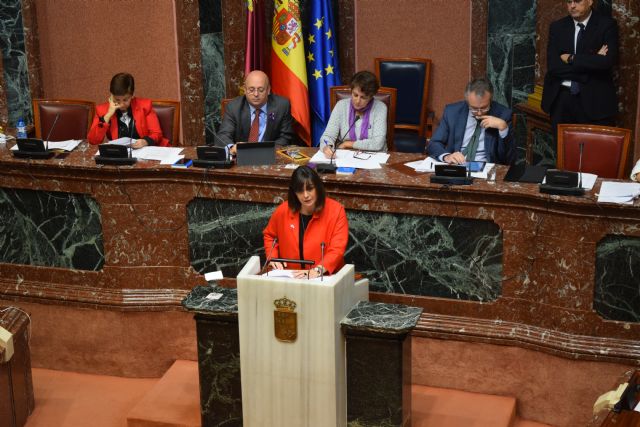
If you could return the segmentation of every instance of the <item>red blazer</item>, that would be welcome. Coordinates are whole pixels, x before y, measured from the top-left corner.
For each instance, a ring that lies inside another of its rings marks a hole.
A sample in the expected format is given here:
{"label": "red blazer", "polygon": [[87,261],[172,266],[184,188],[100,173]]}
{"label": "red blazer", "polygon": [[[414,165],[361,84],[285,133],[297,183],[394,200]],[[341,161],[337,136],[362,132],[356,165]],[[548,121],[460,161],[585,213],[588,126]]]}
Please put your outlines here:
{"label": "red blazer", "polygon": [[[133,97],[130,104],[136,128],[140,138],[149,137],[154,140],[155,144],[159,146],[169,146],[169,140],[163,137],[162,132],[157,115],[152,106],[151,99]],[[96,106],[95,114],[88,136],[89,143],[95,145],[100,144],[104,141],[105,135],[110,140],[116,139],[128,135],[118,135],[118,130],[117,117],[114,115],[108,124],[101,122],[99,118],[103,116],[107,113],[109,106],[108,102]]]}
{"label": "red blazer", "polygon": [[[304,240],[304,259],[313,260],[315,266],[321,264],[321,243],[325,241],[324,262],[323,267],[331,273],[338,271],[344,264],[344,255],[348,240],[348,223],[344,207],[338,202],[327,197],[322,211],[314,213],[305,231]],[[276,209],[263,233],[265,252],[268,258],[271,252],[271,258],[288,258],[299,259],[299,213],[291,212],[286,201]],[[277,236],[278,242],[271,251],[273,241]],[[296,264],[293,268],[300,268]]]}

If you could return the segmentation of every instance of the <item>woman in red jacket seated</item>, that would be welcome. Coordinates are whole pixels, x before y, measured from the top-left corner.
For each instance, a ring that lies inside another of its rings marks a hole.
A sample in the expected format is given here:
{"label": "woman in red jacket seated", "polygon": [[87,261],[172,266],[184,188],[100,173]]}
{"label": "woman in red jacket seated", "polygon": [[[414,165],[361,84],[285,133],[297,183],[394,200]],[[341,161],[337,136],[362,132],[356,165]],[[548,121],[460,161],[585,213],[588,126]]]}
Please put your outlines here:
{"label": "woman in red jacket seated", "polygon": [[[323,184],[317,173],[307,166],[300,166],[293,172],[288,193],[288,201],[283,203],[276,209],[263,233],[265,250],[267,258],[283,258],[313,260],[315,265],[309,270],[294,270],[294,278],[314,278],[326,273],[336,273],[344,264],[344,255],[348,240],[348,224],[344,207],[338,202],[327,197]],[[287,268],[286,264],[274,262],[270,266],[275,269]],[[322,260],[322,246],[324,246],[324,257]]]}
{"label": "woman in red jacket seated", "polygon": [[96,112],[88,136],[89,142],[94,145],[101,144],[106,136],[109,141],[123,137],[131,137],[134,141],[131,148],[137,149],[148,145],[169,146],[169,140],[163,137],[157,114],[153,109],[151,99],[134,97],[134,79],[132,75],[127,73],[118,73],[112,77],[110,85],[110,95],[107,102],[96,106]]}

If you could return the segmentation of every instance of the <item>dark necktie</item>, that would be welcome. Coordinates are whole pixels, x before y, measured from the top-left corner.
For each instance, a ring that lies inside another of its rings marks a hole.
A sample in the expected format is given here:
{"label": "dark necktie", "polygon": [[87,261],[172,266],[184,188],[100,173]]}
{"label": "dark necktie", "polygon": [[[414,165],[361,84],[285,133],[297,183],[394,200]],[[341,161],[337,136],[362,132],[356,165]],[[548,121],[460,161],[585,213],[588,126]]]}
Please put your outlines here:
{"label": "dark necktie", "polygon": [[465,157],[467,161],[474,161],[479,142],[479,138],[481,130],[481,121],[476,119],[476,126],[473,134],[470,141],[467,146],[463,149],[462,153]]}
{"label": "dark necktie", "polygon": [[[585,26],[582,22],[577,24],[580,29],[577,36],[575,51],[574,54],[582,51],[582,43],[584,36]],[[571,86],[570,90],[571,94],[575,95],[580,92],[580,84],[572,80],[571,82]]]}
{"label": "dark necktie", "polygon": [[248,142],[258,142],[259,134],[259,120],[261,111],[260,109],[256,109],[254,114],[254,118],[252,122],[250,131],[248,139]]}

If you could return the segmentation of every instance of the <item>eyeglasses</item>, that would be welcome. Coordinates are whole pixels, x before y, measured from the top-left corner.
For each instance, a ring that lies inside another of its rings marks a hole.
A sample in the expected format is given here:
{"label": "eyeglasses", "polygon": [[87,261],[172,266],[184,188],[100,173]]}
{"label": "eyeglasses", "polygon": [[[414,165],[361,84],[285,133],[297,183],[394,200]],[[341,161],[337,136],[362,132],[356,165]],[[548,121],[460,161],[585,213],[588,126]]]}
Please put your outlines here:
{"label": "eyeglasses", "polygon": [[367,152],[362,151],[358,151],[354,153],[353,158],[363,160],[367,160],[371,158],[372,156],[372,154]]}
{"label": "eyeglasses", "polygon": [[256,93],[263,94],[266,90],[266,88],[264,87],[255,88],[257,87],[248,87],[250,88],[246,88],[246,92],[252,94],[258,92]]}
{"label": "eyeglasses", "polygon": [[572,3],[579,4],[583,1],[581,0],[565,0],[566,4],[568,5]]}
{"label": "eyeglasses", "polygon": [[477,109],[469,107],[469,111],[473,114],[481,114],[485,113],[489,111],[490,107],[478,108]]}

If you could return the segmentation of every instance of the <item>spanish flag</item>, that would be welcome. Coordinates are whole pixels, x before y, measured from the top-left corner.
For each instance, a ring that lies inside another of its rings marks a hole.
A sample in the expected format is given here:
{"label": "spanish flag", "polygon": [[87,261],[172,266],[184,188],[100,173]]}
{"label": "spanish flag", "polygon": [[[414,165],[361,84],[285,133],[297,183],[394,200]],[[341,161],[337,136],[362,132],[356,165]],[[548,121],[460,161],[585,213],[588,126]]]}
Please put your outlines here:
{"label": "spanish flag", "polygon": [[296,130],[299,136],[307,145],[311,145],[309,106],[304,47],[301,24],[299,4],[298,0],[274,0],[274,16],[272,30],[271,70],[271,86],[274,93],[288,98],[291,102],[292,116],[297,122]]}

